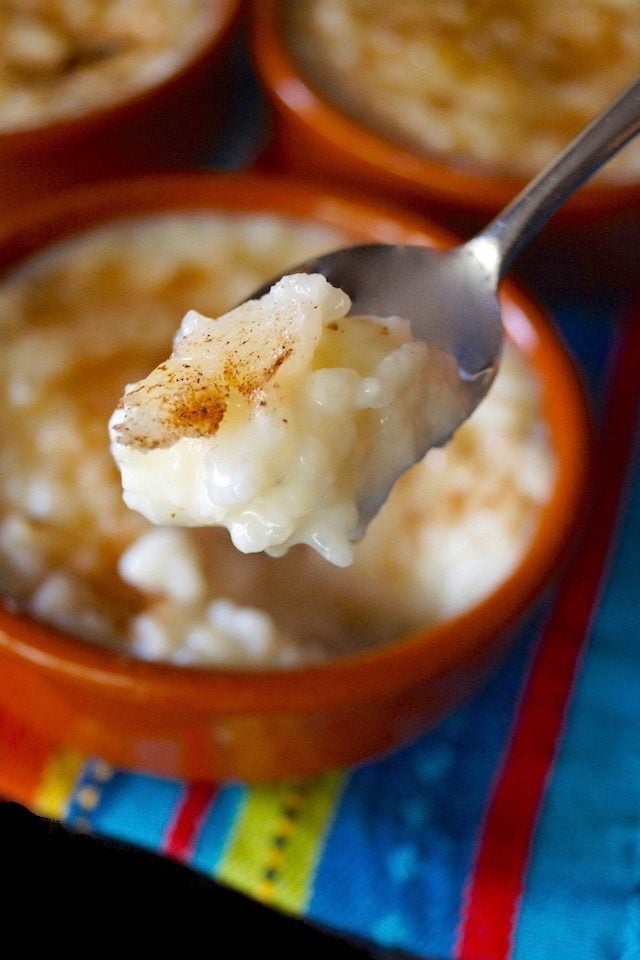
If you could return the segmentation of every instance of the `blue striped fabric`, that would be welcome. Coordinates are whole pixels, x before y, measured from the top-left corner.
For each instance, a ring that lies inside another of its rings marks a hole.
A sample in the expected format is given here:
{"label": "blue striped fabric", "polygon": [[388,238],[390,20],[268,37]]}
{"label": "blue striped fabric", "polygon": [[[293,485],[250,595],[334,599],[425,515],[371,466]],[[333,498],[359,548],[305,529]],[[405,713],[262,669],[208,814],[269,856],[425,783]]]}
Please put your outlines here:
{"label": "blue striped fabric", "polygon": [[408,749],[354,772],[345,790],[318,869],[308,913],[316,921],[427,956],[451,957],[463,894],[488,794],[504,748],[540,619],[539,614],[528,621],[512,654],[473,701],[441,723],[438,728]]}
{"label": "blue striped fabric", "polygon": [[578,679],[563,742],[540,818],[518,928],[515,960],[638,960],[640,956],[640,428],[629,498],[620,528],[620,537]]}
{"label": "blue striped fabric", "polygon": [[212,808],[205,820],[197,838],[191,862],[194,867],[205,873],[213,873],[224,856],[225,849],[233,830],[237,818],[247,793],[247,788],[239,785],[230,784],[221,788],[216,797]]}
{"label": "blue striped fabric", "polygon": [[118,772],[102,787],[100,804],[91,816],[91,826],[97,833],[131,842],[152,850],[162,849],[166,831],[183,789],[183,784],[178,781],[161,779],[143,775]]}

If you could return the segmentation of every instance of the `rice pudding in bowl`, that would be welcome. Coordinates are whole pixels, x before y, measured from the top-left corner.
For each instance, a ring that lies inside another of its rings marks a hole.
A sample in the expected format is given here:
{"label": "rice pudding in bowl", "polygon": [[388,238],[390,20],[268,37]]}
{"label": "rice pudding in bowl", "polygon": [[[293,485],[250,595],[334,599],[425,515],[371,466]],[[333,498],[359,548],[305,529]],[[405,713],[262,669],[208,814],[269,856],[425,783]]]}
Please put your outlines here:
{"label": "rice pudding in bowl", "polygon": [[[354,525],[349,494],[328,484],[312,513],[301,516],[302,534],[311,546],[292,550],[289,563],[255,554],[266,547],[277,556],[296,542],[289,513],[310,496],[300,469],[319,456],[332,479],[342,467],[326,433],[349,440],[353,413],[328,410],[328,425],[316,426],[310,411],[303,424],[314,433],[311,452],[279,417],[293,418],[314,400],[297,392],[290,404],[281,397],[289,384],[277,378],[256,424],[231,396],[227,413],[244,443],[221,439],[210,454],[206,436],[182,437],[185,421],[156,423],[125,394],[123,414],[112,429],[129,502],[156,523],[173,525],[158,529],[126,508],[109,455],[106,423],[122,385],[165,353],[172,335],[172,306],[193,299],[213,312],[230,305],[224,277],[249,282],[246,293],[283,268],[292,247],[308,258],[346,240],[313,227],[270,217],[177,215],[125,221],[95,230],[27,261],[0,284],[4,344],[0,367],[3,462],[0,466],[0,592],[20,609],[59,628],[126,652],[169,659],[232,666],[306,662],[382,642],[473,605],[509,574],[527,548],[553,484],[555,465],[534,378],[510,346],[496,385],[476,413],[443,449],[434,451],[401,481],[359,545],[348,544],[349,524]],[[403,423],[391,406],[384,412],[380,444],[362,468],[383,473]],[[237,505],[230,518],[218,520],[232,532],[203,528],[219,519],[199,463],[217,453],[213,469],[227,504]],[[222,339],[248,339],[247,326],[231,314],[208,325],[222,325]],[[261,470],[270,475],[291,449],[293,480],[277,474],[264,489],[253,474]],[[379,328],[376,341],[364,343],[376,366],[393,340]],[[192,354],[178,385],[190,389],[205,376]],[[467,564],[477,573],[478,557],[489,570],[483,587],[467,591]],[[342,345],[334,375],[348,372],[344,332],[337,328],[324,335]],[[156,381],[141,385],[163,414],[169,407]],[[159,430],[177,432],[174,445],[149,448]],[[419,343],[418,374],[427,381],[430,350]],[[351,570],[326,571],[314,553]],[[339,395],[335,381],[329,397],[322,393],[319,414]],[[124,426],[138,446],[124,446],[117,430]],[[362,332],[352,351],[362,370]],[[263,463],[262,445],[272,450],[277,464]],[[321,487],[323,476],[316,468],[308,484]],[[299,341],[292,349],[298,355],[308,344]],[[300,600],[316,584],[311,601]]]}
{"label": "rice pudding in bowl", "polygon": [[0,0],[0,209],[11,208],[65,186],[119,173],[145,171],[192,163],[214,142],[227,88],[227,49],[238,19],[240,0],[64,0]]}
{"label": "rice pudding in bowl", "polygon": [[[259,67],[276,104],[281,160],[297,169],[304,161],[325,174],[336,159],[318,153],[320,143],[341,156],[336,176],[383,186],[386,175],[389,192],[447,202],[469,210],[495,212],[636,76],[640,42],[640,8],[633,3],[610,0],[572,0],[571,4],[543,5],[517,0],[506,5],[498,0],[436,0],[432,3],[408,0],[392,5],[364,0],[269,0],[255,9],[255,49]],[[640,180],[640,148],[636,143],[624,151],[570,204],[569,213],[607,205],[622,206]]]}
{"label": "rice pudding in bowl", "polygon": [[[261,777],[305,772],[364,756],[404,738],[468,689],[466,679],[452,690],[451,677],[467,659],[490,660],[500,645],[495,632],[515,615],[543,577],[577,491],[563,487],[567,469],[575,473],[584,435],[571,370],[548,330],[530,326],[529,310],[509,301],[516,333],[495,390],[453,442],[405,476],[357,549],[355,562],[347,571],[334,568],[301,545],[281,559],[237,553],[225,530],[154,528],[121,502],[118,477],[109,456],[106,421],[124,382],[136,379],[166,353],[176,319],[187,306],[218,313],[294,260],[346,242],[354,221],[368,238],[421,239],[420,222],[362,208],[298,187],[238,178],[205,177],[136,183],[69,200],[43,214],[43,226],[20,234],[20,263],[7,272],[0,289],[6,353],[3,363],[6,405],[1,534],[3,592],[10,610],[1,616],[0,652],[11,700],[18,686],[26,692],[13,709],[26,710],[36,724],[53,708],[64,736],[124,764],[196,774]],[[548,350],[567,389],[563,409],[574,438],[563,450],[547,411],[550,400],[530,351]],[[148,744],[169,737],[173,748],[159,758]],[[445,689],[423,698],[427,670],[429,688],[446,680]],[[80,228],[85,232],[51,246],[51,238]],[[47,250],[36,254],[38,234],[49,239]],[[373,723],[364,700],[384,721]],[[84,638],[76,641],[42,625]],[[335,723],[347,734],[335,742]]]}
{"label": "rice pudding in bowl", "polygon": [[174,73],[203,46],[222,16],[222,6],[207,0],[112,0],[107,2],[62,0],[0,0],[0,132],[34,128],[96,111],[157,85]]}

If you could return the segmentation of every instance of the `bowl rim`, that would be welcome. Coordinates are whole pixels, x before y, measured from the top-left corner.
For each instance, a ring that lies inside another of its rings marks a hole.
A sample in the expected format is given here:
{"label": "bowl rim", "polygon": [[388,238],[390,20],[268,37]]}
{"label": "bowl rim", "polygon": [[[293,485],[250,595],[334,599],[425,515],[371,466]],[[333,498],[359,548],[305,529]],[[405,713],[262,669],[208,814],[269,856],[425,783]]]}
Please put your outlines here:
{"label": "bowl rim", "polygon": [[[545,314],[517,287],[506,281],[502,295],[509,333],[524,350],[541,380],[545,415],[550,425],[556,457],[556,476],[552,496],[543,509],[531,544],[515,570],[494,592],[464,613],[376,648],[313,666],[251,670],[196,668],[139,661],[96,647],[76,637],[45,626],[0,604],[0,651],[56,678],[123,701],[151,704],[159,710],[196,714],[270,714],[285,710],[308,711],[399,693],[420,683],[426,677],[446,674],[512,625],[536,595],[555,566],[574,529],[584,497],[592,437],[588,410],[577,369]],[[63,192],[31,208],[11,214],[0,231],[0,274],[51,243],[112,221],[173,212],[270,213],[319,224],[386,242],[426,242],[440,246],[453,244],[452,234],[425,219],[387,205],[349,197],[289,178],[264,177],[252,173],[163,174],[101,182]],[[553,393],[543,388],[553,382]]]}
{"label": "bowl rim", "polygon": [[[313,131],[335,150],[348,154],[362,166],[403,185],[405,190],[428,191],[435,202],[450,203],[487,214],[496,213],[510,202],[534,177],[522,177],[473,169],[443,158],[423,156],[385,138],[339,109],[299,69],[285,41],[280,25],[281,8],[287,0],[252,0],[251,43],[254,60],[267,92],[280,109]],[[595,212],[614,211],[640,201],[640,181],[603,184],[597,181],[585,184],[561,209],[559,216],[587,217]]]}
{"label": "bowl rim", "polygon": [[108,125],[125,121],[161,101],[169,94],[202,69],[231,36],[232,32],[242,13],[244,0],[208,0],[210,12],[214,13],[214,4],[220,8],[211,22],[207,23],[201,40],[186,59],[174,70],[155,83],[132,94],[81,113],[22,128],[0,130],[0,150],[9,147],[24,151],[37,150],[44,140],[71,140],[99,130]]}

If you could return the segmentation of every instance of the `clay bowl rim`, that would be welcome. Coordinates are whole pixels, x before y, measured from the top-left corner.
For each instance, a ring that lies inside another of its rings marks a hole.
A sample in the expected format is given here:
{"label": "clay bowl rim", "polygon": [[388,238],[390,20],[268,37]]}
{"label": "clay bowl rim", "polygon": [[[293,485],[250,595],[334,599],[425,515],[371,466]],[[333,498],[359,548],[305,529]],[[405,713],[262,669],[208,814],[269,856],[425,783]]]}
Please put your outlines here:
{"label": "clay bowl rim", "polygon": [[[370,177],[367,170],[389,178],[390,186],[401,181],[406,192],[428,193],[434,203],[453,204],[466,211],[492,216],[507,205],[532,178],[513,176],[468,168],[443,158],[422,156],[383,137],[340,110],[303,75],[289,51],[278,23],[283,0],[255,0],[252,4],[251,30],[252,52],[262,81],[269,95],[287,115],[292,115],[341,155],[347,154],[360,165],[363,176]],[[604,184],[600,182],[586,184],[556,215],[564,220],[581,220],[640,204],[640,179],[632,182]]]}
{"label": "clay bowl rim", "polygon": [[[0,607],[0,651],[82,690],[157,709],[196,714],[226,715],[304,712],[392,695],[467,663],[472,668],[475,655],[515,622],[547,580],[572,534],[583,499],[591,441],[588,410],[578,374],[568,353],[542,311],[512,283],[505,283],[503,296],[508,324],[515,341],[536,351],[530,359],[543,384],[554,386],[542,396],[558,462],[553,495],[543,509],[535,536],[521,563],[496,591],[464,613],[376,649],[304,668],[247,671],[181,667],[133,660],[99,648]],[[451,233],[412,214],[378,203],[358,201],[295,180],[244,174],[199,173],[154,175],[99,183],[73,189],[10,216],[0,232],[0,273],[53,242],[113,220],[172,212],[268,213],[316,222],[353,234],[393,242],[428,242],[441,246],[454,242]]]}
{"label": "clay bowl rim", "polygon": [[[27,127],[0,131],[0,150],[12,149],[18,152],[37,151],[45,141],[63,144],[100,131],[104,128],[119,124],[161,106],[164,100],[197,75],[226,44],[240,20],[245,0],[219,0],[220,12],[204,32],[203,37],[185,61],[169,74],[153,84],[125,97],[84,112]],[[209,4],[214,11],[214,0],[209,0]]]}

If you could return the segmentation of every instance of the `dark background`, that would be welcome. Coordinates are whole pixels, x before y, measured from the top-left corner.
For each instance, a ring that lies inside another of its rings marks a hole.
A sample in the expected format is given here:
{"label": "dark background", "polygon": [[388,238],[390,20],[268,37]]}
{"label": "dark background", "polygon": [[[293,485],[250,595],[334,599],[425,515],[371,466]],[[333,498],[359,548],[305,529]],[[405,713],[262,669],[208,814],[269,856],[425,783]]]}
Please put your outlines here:
{"label": "dark background", "polygon": [[[321,931],[302,921],[291,919],[245,898],[172,861],[125,845],[69,832],[61,825],[36,817],[18,804],[0,801],[0,838],[5,895],[2,904],[3,956],[14,958],[27,955],[22,952],[33,938],[44,938],[51,947],[82,947],[81,927],[93,931],[87,944],[87,960],[91,959],[94,948],[105,947],[107,939],[127,945],[135,936],[146,944],[141,957],[148,956],[148,948],[167,947],[172,937],[206,944],[206,954],[213,957],[238,955],[238,960],[273,952],[279,958],[304,958],[320,955],[330,960],[400,959],[404,954],[377,950]],[[23,949],[6,949],[6,938],[20,936]]]}

